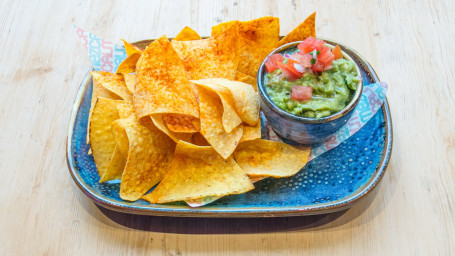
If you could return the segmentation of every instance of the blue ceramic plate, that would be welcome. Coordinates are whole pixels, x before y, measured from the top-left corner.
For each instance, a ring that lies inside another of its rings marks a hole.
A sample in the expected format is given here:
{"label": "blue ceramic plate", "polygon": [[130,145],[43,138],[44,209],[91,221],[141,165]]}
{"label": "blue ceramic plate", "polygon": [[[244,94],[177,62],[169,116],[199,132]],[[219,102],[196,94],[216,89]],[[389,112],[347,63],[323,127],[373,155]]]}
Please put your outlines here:
{"label": "blue ceramic plate", "polygon": [[[98,184],[99,178],[92,155],[88,155],[89,147],[86,143],[87,124],[91,97],[92,80],[89,72],[81,85],[74,104],[69,126],[67,146],[67,159],[70,173],[76,183],[83,192],[98,205],[115,211],[145,215],[181,216],[196,217],[259,217],[313,215],[333,212],[343,210],[348,208],[375,188],[383,176],[390,158],[392,143],[392,130],[391,119],[387,102],[361,130],[337,147],[311,161],[299,173],[292,177],[279,179],[269,178],[255,183],[255,189],[245,194],[226,196],[208,205],[198,208],[191,208],[182,202],[173,204],[158,205],[149,203],[143,200],[132,202],[123,201],[119,196],[119,182]],[[364,83],[368,84],[380,81],[370,65],[357,53],[351,49],[340,45],[342,50],[350,54],[360,67]],[[142,41],[142,48],[151,41]]]}

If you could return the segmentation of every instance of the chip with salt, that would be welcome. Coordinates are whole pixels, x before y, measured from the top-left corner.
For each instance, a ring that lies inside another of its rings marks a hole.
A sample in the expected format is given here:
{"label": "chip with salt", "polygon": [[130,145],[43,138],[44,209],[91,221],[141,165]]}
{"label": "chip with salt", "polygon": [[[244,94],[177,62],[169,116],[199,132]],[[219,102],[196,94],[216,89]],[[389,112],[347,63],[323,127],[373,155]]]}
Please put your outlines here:
{"label": "chip with salt", "polygon": [[163,121],[166,126],[169,130],[173,132],[188,133],[194,133],[199,131],[200,130],[200,126],[196,125],[199,123],[199,119],[196,118],[188,115],[174,114],[162,114]]}
{"label": "chip with salt", "polygon": [[128,138],[129,146],[128,155],[124,170],[122,175],[120,189],[120,197],[125,200],[132,201],[136,201],[155,185],[162,180],[168,169],[172,159],[175,147],[175,143],[166,135],[162,132],[151,122],[142,122],[135,121],[124,126]]}
{"label": "chip with salt", "polygon": [[199,118],[199,108],[195,93],[186,73],[181,60],[171,45],[167,38],[163,36],[150,44],[145,50],[139,59],[136,72],[136,83],[133,100],[136,113],[139,118],[153,114],[164,113],[184,114]]}
{"label": "chip with salt", "polygon": [[191,139],[192,134],[190,133],[179,133],[169,130],[163,120],[163,114],[152,114],[154,115],[150,115],[150,117],[153,122],[158,129],[159,129],[169,137],[175,142],[177,142],[180,140],[186,141],[190,141]]}
{"label": "chip with salt", "polygon": [[123,39],[122,40],[124,44],[124,47],[128,56],[129,56],[135,53],[139,53],[141,54],[144,50],[130,43]]}
{"label": "chip with salt", "polygon": [[210,145],[225,159],[229,157],[235,149],[241,138],[243,133],[243,128],[241,124],[235,128],[228,134],[225,130],[222,122],[223,108],[222,104],[217,94],[201,86],[198,86],[200,110],[201,133]]}
{"label": "chip with salt", "polygon": [[245,173],[231,157],[225,160],[211,147],[207,146],[198,146],[183,142],[179,142],[176,148],[170,169],[161,182],[151,193],[144,196],[142,198],[152,203],[164,203],[196,199],[211,196],[221,196],[244,193],[253,189],[253,184]]}
{"label": "chip with salt", "polygon": [[174,39],[174,40],[181,41],[200,40],[201,38],[197,32],[190,28],[191,27],[185,26],[187,27],[184,27]]}
{"label": "chip with salt", "polygon": [[255,78],[259,67],[264,58],[275,48],[279,40],[279,19],[275,17],[263,17],[261,18],[249,21],[241,21],[243,22],[233,21],[219,24],[212,28],[212,36],[224,33],[228,29],[238,28],[239,33],[239,50],[240,58],[238,68],[237,70]]}
{"label": "chip with salt", "polygon": [[291,42],[297,41],[301,41],[305,40],[308,36],[316,37],[315,22],[316,12],[315,12],[306,18],[304,22],[303,22],[297,27],[282,39],[279,42],[276,47],[278,47]]}
{"label": "chip with salt", "polygon": [[238,71],[236,73],[235,79],[233,80],[249,84],[252,86],[255,91],[257,91],[257,80],[256,78]]}
{"label": "chip with salt", "polygon": [[111,123],[120,118],[117,110],[117,106],[118,101],[99,97],[96,102],[90,120],[90,129],[89,133],[92,152],[99,176],[103,176],[108,166],[116,145],[115,139],[111,131]]}
{"label": "chip with salt", "polygon": [[240,143],[234,154],[235,159],[242,169],[250,176],[276,177],[276,178],[293,176],[307,164],[310,152],[310,148],[308,147],[297,149],[285,143],[260,139],[249,141]]}
{"label": "chip with salt", "polygon": [[125,74],[127,74],[135,72],[137,62],[141,55],[140,53],[133,53],[133,54],[126,57],[119,65],[117,69],[116,73]]}
{"label": "chip with salt", "polygon": [[261,122],[259,122],[254,126],[243,125],[243,133],[240,143],[246,141],[254,140],[260,138],[261,138]]}
{"label": "chip with salt", "polygon": [[238,49],[237,45],[238,39],[238,31],[228,29],[223,33],[206,39],[186,41],[179,41],[173,40],[172,45],[182,60],[186,71],[187,71],[190,78],[194,80],[213,77],[219,77],[223,78],[234,79],[239,60]]}
{"label": "chip with salt", "polygon": [[235,128],[242,123],[242,121],[235,108],[235,104],[234,99],[229,89],[215,83],[210,79],[203,79],[199,80],[191,80],[191,82],[195,84],[203,87],[213,92],[217,93],[222,103],[223,107],[222,123],[224,128],[227,133],[229,133]]}
{"label": "chip with salt", "polygon": [[126,86],[124,78],[122,74],[115,74],[107,72],[101,71],[95,71],[91,72],[92,75],[94,80],[98,81],[102,86],[112,93],[119,96],[121,98],[126,101],[132,101],[132,95]]}

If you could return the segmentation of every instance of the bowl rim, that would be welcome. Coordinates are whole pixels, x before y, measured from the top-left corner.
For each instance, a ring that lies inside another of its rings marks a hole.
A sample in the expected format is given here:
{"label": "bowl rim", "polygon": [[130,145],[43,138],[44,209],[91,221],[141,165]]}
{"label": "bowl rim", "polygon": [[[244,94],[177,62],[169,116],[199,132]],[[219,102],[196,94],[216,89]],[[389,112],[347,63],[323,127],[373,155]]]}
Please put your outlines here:
{"label": "bowl rim", "polygon": [[[275,49],[266,56],[262,62],[259,68],[257,75],[257,83],[259,94],[265,104],[267,104],[270,109],[281,116],[285,118],[294,120],[300,122],[310,124],[318,124],[331,122],[341,118],[345,116],[353,110],[357,105],[360,100],[363,90],[363,79],[358,65],[352,58],[349,54],[342,50],[343,58],[347,59],[355,64],[356,70],[360,78],[359,80],[357,89],[350,102],[340,111],[325,117],[320,118],[318,119],[299,116],[292,114],[282,109],[273,102],[270,97],[266,91],[264,82],[265,74],[266,74],[265,67],[265,62],[270,55],[281,52],[290,48],[295,47],[303,41],[295,41],[283,45]],[[335,43],[325,40],[327,39],[323,39],[326,43],[326,45],[332,48],[335,47]]]}

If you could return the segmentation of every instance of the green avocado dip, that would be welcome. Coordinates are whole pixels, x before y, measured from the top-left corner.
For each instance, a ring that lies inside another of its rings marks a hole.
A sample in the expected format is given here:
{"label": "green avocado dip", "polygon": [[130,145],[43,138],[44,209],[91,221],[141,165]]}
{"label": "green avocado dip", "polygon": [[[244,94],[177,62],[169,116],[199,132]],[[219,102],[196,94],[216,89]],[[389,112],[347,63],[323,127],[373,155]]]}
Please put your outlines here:
{"label": "green avocado dip", "polygon": [[[289,113],[299,116],[318,119],[331,115],[340,111],[348,105],[356,91],[360,78],[355,65],[353,62],[342,58],[334,59],[330,66],[321,72],[315,72],[309,68],[304,68],[304,72],[300,76],[294,77],[289,71],[293,68],[288,65],[291,52],[284,57],[279,67],[272,72],[268,72],[265,76],[265,85],[266,91],[272,101],[280,108]],[[309,91],[309,96],[300,97],[295,97],[296,89],[301,89]],[[295,63],[291,61],[291,64]],[[296,98],[301,100],[295,100]]]}

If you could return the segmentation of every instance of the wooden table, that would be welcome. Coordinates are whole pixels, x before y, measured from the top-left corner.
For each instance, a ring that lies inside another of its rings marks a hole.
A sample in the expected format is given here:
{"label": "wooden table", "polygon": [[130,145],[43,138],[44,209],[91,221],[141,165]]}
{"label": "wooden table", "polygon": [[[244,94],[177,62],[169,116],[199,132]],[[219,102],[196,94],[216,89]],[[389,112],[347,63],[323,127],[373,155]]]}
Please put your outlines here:
{"label": "wooden table", "polygon": [[[5,0],[0,3],[0,231],[0,255],[81,255],[110,254],[186,255],[190,254],[215,255],[444,255],[455,255],[455,68],[454,1],[275,1],[115,1],[19,1]],[[65,156],[65,141],[72,104],[81,81],[90,67],[88,59],[72,27],[76,24],[107,39],[116,40],[123,38],[132,41],[163,35],[174,36],[187,24],[203,35],[209,35],[212,25],[234,19],[247,20],[267,15],[279,16],[283,35],[287,33],[313,11],[317,11],[317,35],[345,43],[360,52],[375,68],[382,80],[390,84],[388,96],[393,120],[394,138],[392,159],[381,185],[367,198],[346,212],[323,216],[270,219],[209,219],[145,217],[120,214],[98,208],[79,191],[68,173]]]}

